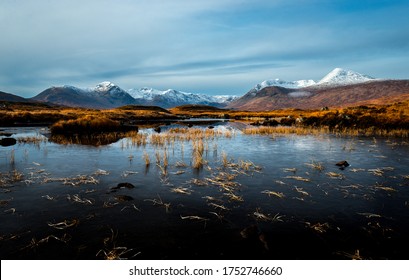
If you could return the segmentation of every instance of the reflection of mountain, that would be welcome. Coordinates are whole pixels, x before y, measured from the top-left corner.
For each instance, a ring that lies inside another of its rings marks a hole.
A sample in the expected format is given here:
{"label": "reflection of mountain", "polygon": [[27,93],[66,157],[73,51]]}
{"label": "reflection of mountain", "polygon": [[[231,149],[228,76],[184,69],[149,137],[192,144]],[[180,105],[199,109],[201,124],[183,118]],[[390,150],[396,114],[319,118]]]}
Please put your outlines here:
{"label": "reflection of mountain", "polygon": [[314,109],[325,107],[342,107],[372,103],[377,103],[379,99],[388,100],[395,102],[408,99],[409,90],[409,80],[380,80],[348,70],[336,68],[318,82],[302,80],[288,83],[283,81],[276,83],[265,81],[257,85],[242,97],[230,103],[228,107],[233,109],[259,111],[287,108]]}

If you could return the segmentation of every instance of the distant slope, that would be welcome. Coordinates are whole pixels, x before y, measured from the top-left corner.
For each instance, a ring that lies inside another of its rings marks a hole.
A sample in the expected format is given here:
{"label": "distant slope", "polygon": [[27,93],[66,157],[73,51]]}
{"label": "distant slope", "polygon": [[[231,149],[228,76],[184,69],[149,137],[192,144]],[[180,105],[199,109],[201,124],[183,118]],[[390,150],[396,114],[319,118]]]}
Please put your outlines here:
{"label": "distant slope", "polygon": [[28,101],[24,98],[13,94],[0,91],[0,101],[18,102],[26,102]]}
{"label": "distant slope", "polygon": [[242,110],[261,111],[288,108],[311,109],[316,109],[324,107],[345,107],[357,104],[365,104],[377,99],[392,100],[404,100],[409,92],[409,80],[374,80],[366,82],[354,84],[319,87],[310,87],[298,89],[290,89],[279,87],[267,87],[257,92],[252,90],[240,98],[229,104],[228,108]]}
{"label": "distant slope", "polygon": [[50,87],[31,99],[32,101],[46,102],[65,106],[91,108],[103,109],[108,108],[113,108],[128,105],[159,106],[157,107],[170,108],[182,105],[191,104],[209,105],[219,107],[224,107],[238,97],[234,96],[212,96],[201,94],[188,93],[175,90],[171,90],[161,91],[150,88],[133,89],[126,91],[110,82],[103,82],[92,88],[80,88],[68,85],[59,87]]}
{"label": "distant slope", "polygon": [[203,94],[189,93],[176,90],[170,89],[163,91],[145,87],[145,88],[136,89],[132,89],[128,90],[129,94],[134,98],[138,104],[159,106],[165,108],[170,108],[179,106],[184,105],[192,104],[205,105],[213,106],[222,108],[228,105],[232,101],[238,97],[232,96],[220,95],[212,96]]}
{"label": "distant slope", "polygon": [[409,80],[387,80],[383,81],[379,80],[352,85],[341,86],[314,90],[314,94],[311,98],[311,103],[315,104],[315,108],[327,106],[330,107],[342,107],[351,106],[358,103],[363,104],[367,104],[374,100],[382,99],[389,104],[397,101],[401,101],[405,100],[407,94],[409,94]]}

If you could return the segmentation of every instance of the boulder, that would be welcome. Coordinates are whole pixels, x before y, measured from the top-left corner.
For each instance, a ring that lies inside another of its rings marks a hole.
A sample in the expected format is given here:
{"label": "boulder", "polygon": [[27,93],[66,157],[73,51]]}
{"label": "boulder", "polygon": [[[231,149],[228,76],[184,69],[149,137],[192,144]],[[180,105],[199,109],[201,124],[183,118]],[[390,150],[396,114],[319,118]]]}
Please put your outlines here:
{"label": "boulder", "polygon": [[341,161],[337,163],[336,162],[336,166],[338,166],[344,168],[350,166],[350,165],[347,161],[343,160],[345,161]]}
{"label": "boulder", "polygon": [[117,186],[118,189],[122,188],[126,188],[131,189],[135,188],[135,186],[133,184],[125,182],[126,183],[119,183]]}
{"label": "boulder", "polygon": [[11,138],[8,137],[0,139],[0,145],[3,146],[12,146],[16,144],[17,142],[18,141],[14,138]]}

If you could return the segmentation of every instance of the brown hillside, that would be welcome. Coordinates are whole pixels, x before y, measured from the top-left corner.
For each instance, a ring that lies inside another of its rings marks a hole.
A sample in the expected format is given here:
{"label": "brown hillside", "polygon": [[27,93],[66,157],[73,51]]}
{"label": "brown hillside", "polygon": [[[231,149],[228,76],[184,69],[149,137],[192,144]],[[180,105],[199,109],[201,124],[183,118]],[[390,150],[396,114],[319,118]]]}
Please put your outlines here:
{"label": "brown hillside", "polygon": [[240,110],[261,111],[289,108],[310,109],[316,109],[324,107],[340,107],[340,108],[357,105],[374,104],[389,104],[400,101],[407,100],[409,92],[409,80],[388,80],[386,81],[376,81],[352,85],[340,86],[328,88],[329,87],[312,87],[300,89],[286,89],[278,87],[268,87],[263,89],[258,92],[250,92],[230,104],[229,107]]}

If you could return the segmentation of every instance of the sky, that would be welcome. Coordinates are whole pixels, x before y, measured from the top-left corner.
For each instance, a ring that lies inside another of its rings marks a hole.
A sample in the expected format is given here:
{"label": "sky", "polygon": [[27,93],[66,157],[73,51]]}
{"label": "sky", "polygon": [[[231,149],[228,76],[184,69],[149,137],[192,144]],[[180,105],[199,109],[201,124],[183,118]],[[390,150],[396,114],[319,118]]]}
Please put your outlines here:
{"label": "sky", "polygon": [[243,95],[256,84],[268,79],[279,78],[288,81],[307,79],[319,80],[336,67],[352,70],[377,78],[409,79],[409,4],[407,0],[293,0],[120,0],[0,0],[0,90],[26,97],[31,97],[52,86],[71,85],[79,87],[92,87],[103,81],[110,81],[125,89],[147,87],[165,90],[170,88],[193,93]]}

